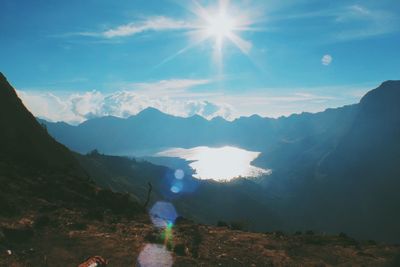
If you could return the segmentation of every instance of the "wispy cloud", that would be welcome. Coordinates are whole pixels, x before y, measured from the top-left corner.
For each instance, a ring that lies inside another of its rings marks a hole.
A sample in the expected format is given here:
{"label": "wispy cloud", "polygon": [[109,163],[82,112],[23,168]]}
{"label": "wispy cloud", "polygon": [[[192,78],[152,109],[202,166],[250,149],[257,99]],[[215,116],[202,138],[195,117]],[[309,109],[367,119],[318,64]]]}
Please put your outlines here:
{"label": "wispy cloud", "polygon": [[167,80],[163,80],[154,82],[138,83],[130,83],[126,85],[124,89],[130,89],[146,91],[163,91],[167,90],[167,93],[171,93],[171,91],[179,91],[186,90],[198,86],[212,83],[212,80],[208,79],[171,79]]}
{"label": "wispy cloud", "polygon": [[99,37],[111,39],[111,38],[132,36],[141,33],[149,31],[162,31],[181,30],[193,28],[191,24],[183,20],[178,20],[173,18],[162,16],[152,16],[139,21],[132,22],[127,24],[121,25],[99,32],[79,32],[78,35],[94,37]]}
{"label": "wispy cloud", "polygon": [[399,21],[398,17],[393,15],[390,11],[381,10],[377,9],[372,10],[365,6],[359,5],[352,5],[346,7],[343,11],[338,14],[337,15],[335,20],[337,23],[350,25],[347,29],[334,34],[334,39],[341,41],[344,41],[356,39],[362,39],[386,34],[394,32],[399,31],[398,25]]}
{"label": "wispy cloud", "polygon": [[301,12],[291,13],[281,9],[280,12],[271,15],[269,19],[272,24],[283,21],[319,20],[324,20],[324,23],[316,24],[317,29],[319,24],[324,28],[322,32],[321,37],[325,38],[327,42],[337,42],[361,39],[373,37],[400,31],[399,25],[400,21],[399,16],[390,10],[384,9],[381,7],[373,7],[366,5],[357,4],[345,5],[339,3],[330,8],[326,8],[310,12]]}

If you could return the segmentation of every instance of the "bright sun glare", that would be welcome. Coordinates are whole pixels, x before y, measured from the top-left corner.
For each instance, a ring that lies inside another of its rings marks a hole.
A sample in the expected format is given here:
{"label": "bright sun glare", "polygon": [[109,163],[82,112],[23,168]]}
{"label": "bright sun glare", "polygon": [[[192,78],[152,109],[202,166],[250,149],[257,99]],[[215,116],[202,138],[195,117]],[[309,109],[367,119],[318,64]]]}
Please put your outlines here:
{"label": "bright sun glare", "polygon": [[234,20],[227,14],[223,11],[220,11],[220,13],[215,15],[215,16],[209,18],[208,24],[206,29],[208,34],[211,36],[213,36],[217,39],[222,39],[228,37],[232,34],[232,32],[234,29]]}
{"label": "bright sun glare", "polygon": [[197,1],[192,12],[198,17],[199,21],[195,31],[193,33],[196,37],[195,39],[199,42],[210,39],[214,39],[214,60],[220,70],[222,69],[222,62],[224,43],[225,41],[229,41],[237,47],[244,54],[248,55],[252,47],[251,42],[247,41],[240,36],[239,33],[252,30],[251,25],[253,24],[252,17],[245,8],[241,8],[231,5],[229,0],[219,0],[217,6],[204,8]]}
{"label": "bright sun glare", "polygon": [[204,7],[195,0],[193,0],[192,5],[189,5],[189,8],[196,17],[192,23],[188,27],[188,33],[190,37],[191,43],[186,47],[174,54],[163,60],[160,64],[162,64],[170,60],[191,48],[207,40],[211,40],[213,43],[213,59],[220,72],[222,71],[223,51],[225,41],[229,41],[244,54],[248,56],[252,48],[252,43],[242,38],[239,33],[256,30],[251,26],[254,24],[255,14],[250,14],[248,9],[241,7],[232,5],[229,0],[221,0],[217,1],[217,5]]}

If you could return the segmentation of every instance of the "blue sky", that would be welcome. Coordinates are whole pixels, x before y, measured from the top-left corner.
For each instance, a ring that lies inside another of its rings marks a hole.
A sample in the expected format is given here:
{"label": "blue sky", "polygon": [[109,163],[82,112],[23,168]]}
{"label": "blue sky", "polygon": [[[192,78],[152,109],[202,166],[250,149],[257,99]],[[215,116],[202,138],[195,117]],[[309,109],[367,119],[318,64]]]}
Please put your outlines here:
{"label": "blue sky", "polygon": [[[17,89],[22,99],[35,115],[55,121],[61,120],[77,123],[92,117],[110,115],[125,117],[135,114],[150,105],[165,112],[181,116],[199,114],[207,118],[222,116],[229,119],[254,113],[272,117],[305,111],[313,112],[357,102],[366,91],[389,79],[400,79],[400,3],[396,0],[373,1],[331,0],[200,1],[106,0],[73,0],[69,1],[43,0],[0,0],[0,69]],[[222,39],[222,45],[217,45],[217,38]],[[222,10],[225,18],[219,20]]]}

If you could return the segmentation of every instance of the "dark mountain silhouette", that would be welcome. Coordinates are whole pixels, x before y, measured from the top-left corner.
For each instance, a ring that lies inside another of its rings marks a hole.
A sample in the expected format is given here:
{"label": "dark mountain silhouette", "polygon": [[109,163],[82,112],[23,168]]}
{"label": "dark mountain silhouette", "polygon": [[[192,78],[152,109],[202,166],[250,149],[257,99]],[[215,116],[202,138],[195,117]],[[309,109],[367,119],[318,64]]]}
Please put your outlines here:
{"label": "dark mountain silhouette", "polygon": [[67,148],[57,142],[49,135],[44,127],[38,124],[34,117],[24,106],[14,90],[9,84],[4,76],[0,72],[0,123],[2,126],[0,133],[0,161],[4,163],[20,165],[24,168],[29,168],[37,170],[72,172],[81,174],[83,173],[77,161],[71,154]]}
{"label": "dark mountain silhouette", "polygon": [[[105,208],[114,201],[124,207],[118,211],[139,212],[138,204],[130,201],[123,195],[102,190],[96,187],[74,156],[67,148],[55,141],[24,106],[14,90],[4,76],[0,73],[0,123],[2,127],[0,134],[0,184],[0,215],[10,216],[32,210],[37,210],[44,206],[58,205],[85,208],[101,207]],[[107,194],[107,200],[103,199]]]}
{"label": "dark mountain silhouette", "polygon": [[266,185],[268,193],[286,197],[284,201],[276,203],[277,211],[288,229],[301,229],[305,226],[318,230],[334,232],[338,230],[348,232],[359,238],[367,238],[373,231],[375,238],[388,241],[396,242],[400,241],[400,232],[397,226],[400,222],[400,198],[396,190],[400,185],[400,146],[400,107],[400,81],[388,81],[365,95],[361,100],[359,104],[341,109],[348,114],[343,116],[324,133],[317,135],[311,135],[293,142],[280,142],[264,153],[256,161],[259,165],[268,166],[274,170]]}
{"label": "dark mountain silhouette", "polygon": [[[400,222],[400,196],[397,189],[400,185],[400,81],[387,81],[376,89],[369,92],[361,99],[358,112],[350,128],[343,136],[334,150],[322,160],[318,170],[324,183],[324,192],[326,192],[327,206],[333,207],[331,196],[341,194],[340,201],[335,207],[342,225],[346,224],[352,228],[352,232],[365,232],[371,229],[378,229],[385,240],[398,241],[400,237],[400,230],[398,226]],[[340,202],[344,205],[340,208],[337,206]]]}

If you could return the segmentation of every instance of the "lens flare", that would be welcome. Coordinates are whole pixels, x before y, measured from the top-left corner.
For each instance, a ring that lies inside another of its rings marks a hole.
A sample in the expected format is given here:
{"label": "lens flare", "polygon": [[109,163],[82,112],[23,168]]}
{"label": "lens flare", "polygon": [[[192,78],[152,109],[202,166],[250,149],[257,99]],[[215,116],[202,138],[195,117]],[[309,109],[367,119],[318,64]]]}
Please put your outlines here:
{"label": "lens flare", "polygon": [[157,244],[146,244],[145,246],[139,255],[137,262],[137,265],[141,267],[171,267],[173,264],[173,258],[171,252],[167,250],[165,246]]}
{"label": "lens flare", "polygon": [[164,241],[164,245],[168,248],[170,248],[174,246],[173,241],[173,228],[174,224],[172,223],[168,223],[162,234],[162,237]]}
{"label": "lens flare", "polygon": [[177,169],[174,174],[175,178],[179,180],[183,179],[185,175],[183,170],[181,169]]}
{"label": "lens flare", "polygon": [[174,206],[170,203],[169,202],[159,201],[160,202],[156,202],[150,210],[150,217],[154,225],[159,228],[167,228],[169,224],[173,224],[178,216]]}
{"label": "lens flare", "polygon": [[183,186],[182,182],[178,181],[174,182],[170,189],[171,191],[172,192],[176,194],[180,193],[182,191],[183,187]]}

